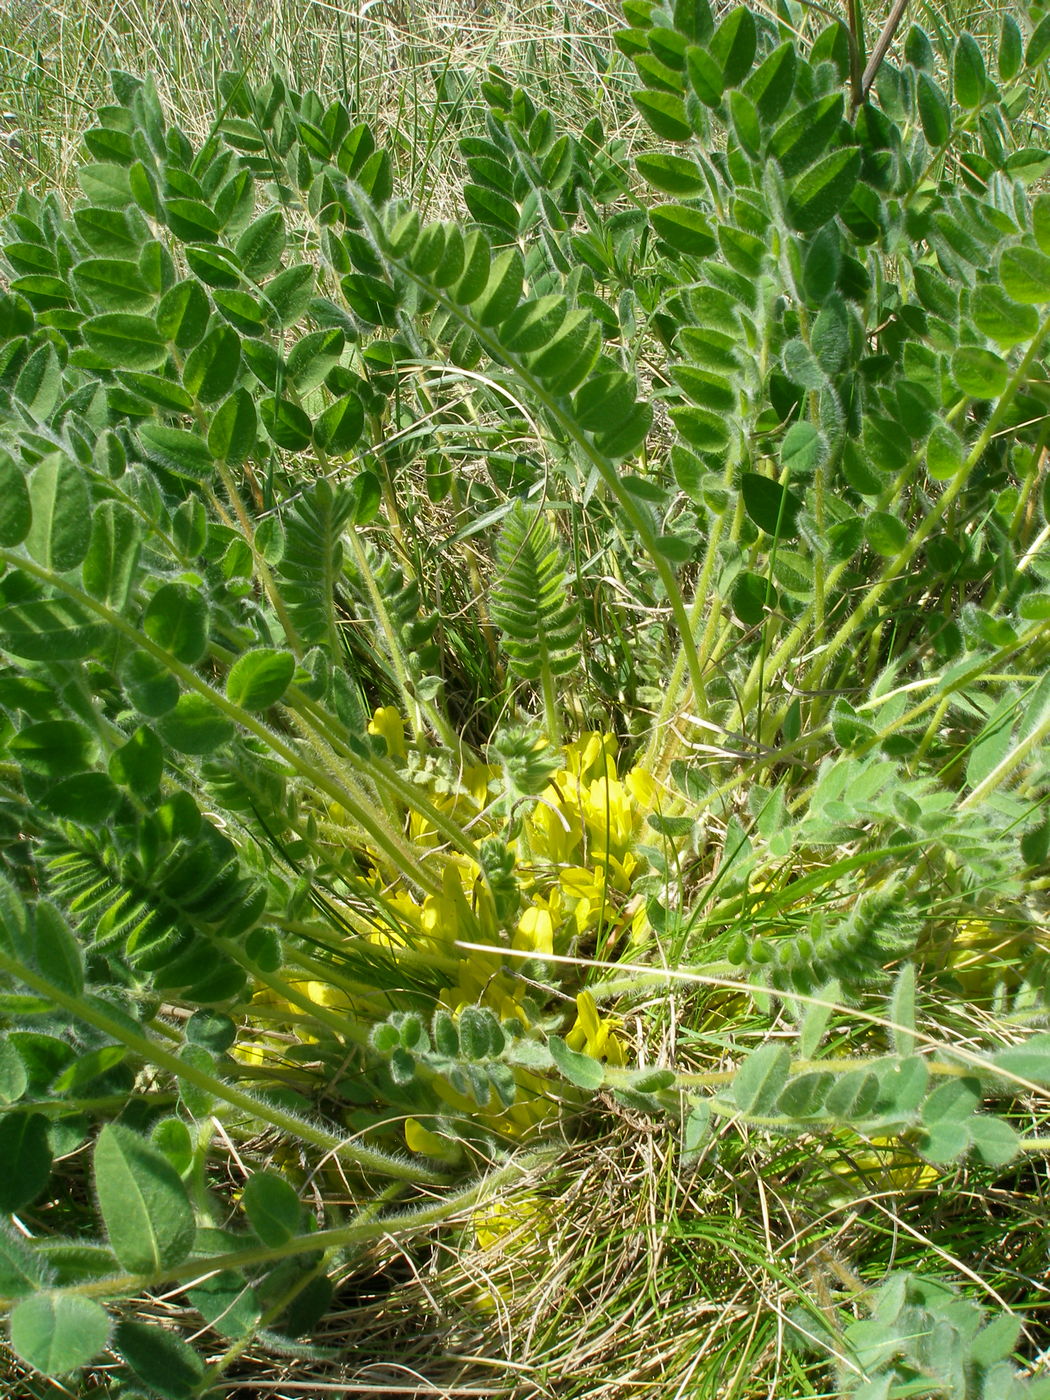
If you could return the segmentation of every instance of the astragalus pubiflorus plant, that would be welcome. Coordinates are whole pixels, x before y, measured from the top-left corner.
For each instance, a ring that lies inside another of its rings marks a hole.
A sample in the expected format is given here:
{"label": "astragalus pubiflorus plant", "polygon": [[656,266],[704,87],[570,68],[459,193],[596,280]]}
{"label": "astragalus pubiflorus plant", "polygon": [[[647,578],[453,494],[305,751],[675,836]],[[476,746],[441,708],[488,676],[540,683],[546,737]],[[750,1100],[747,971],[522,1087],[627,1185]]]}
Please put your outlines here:
{"label": "astragalus pubiflorus plant", "polygon": [[[152,84],[121,72],[85,143],[78,201],[23,196],[4,226],[0,307],[0,722],[2,738],[0,1293],[9,1309],[13,1374],[178,1399],[235,1389],[249,1350],[356,1364],[309,1341],[384,1248],[515,1252],[524,1229],[557,1257],[559,1153],[654,1133],[672,1144],[661,1198],[688,1243],[687,1205],[749,1171],[771,1255],[696,1269],[705,1310],[748,1346],[713,1377],[695,1328],[682,1346],[541,1377],[522,1351],[500,1394],[624,1393],[1038,1397],[1046,1246],[1037,1229],[1050,1049],[1046,944],[1050,601],[1047,335],[1050,330],[1050,153],[1029,144],[1024,115],[1050,50],[1050,18],[1005,19],[992,53],[966,33],[943,44],[914,29],[869,63],[857,9],[850,29],[783,4],[780,16],[629,0],[620,47],[638,69],[639,155],[592,124],[576,137],[493,72],[486,134],[464,137],[463,221],[435,223],[398,197],[392,160],[342,103],[228,73],[211,137],[198,149],[166,119]],[[467,1291],[465,1314],[513,1319],[521,1278]],[[997,1213],[1008,1260],[967,1254],[966,1220]]]}

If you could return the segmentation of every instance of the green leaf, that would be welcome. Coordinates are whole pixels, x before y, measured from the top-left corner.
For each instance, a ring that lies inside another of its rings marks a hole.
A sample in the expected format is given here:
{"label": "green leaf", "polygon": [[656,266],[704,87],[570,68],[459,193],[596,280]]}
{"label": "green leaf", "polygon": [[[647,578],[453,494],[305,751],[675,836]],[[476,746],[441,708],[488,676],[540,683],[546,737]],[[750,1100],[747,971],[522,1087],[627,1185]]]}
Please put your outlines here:
{"label": "green leaf", "polygon": [[802,233],[814,233],[837,215],[852,192],[861,168],[861,153],[856,149],[844,148],[829,154],[810,167],[795,183],[788,198],[786,211],[789,222],[793,228]]}
{"label": "green leaf", "polygon": [[751,520],[769,535],[783,539],[790,539],[797,536],[797,519],[802,503],[799,497],[776,481],[754,472],[744,472],[741,479],[741,490],[745,509]]}
{"label": "green leaf", "polygon": [[166,223],[177,238],[186,243],[206,243],[215,241],[220,231],[219,220],[211,209],[199,200],[181,197],[164,200],[164,214]]}
{"label": "green leaf", "polygon": [[559,295],[551,295],[522,301],[503,323],[500,332],[502,342],[508,350],[520,353],[536,350],[548,344],[565,323],[569,310],[567,299]]}
{"label": "green leaf", "polygon": [[257,280],[274,272],[279,268],[286,241],[283,214],[279,208],[274,208],[261,215],[246,228],[236,243],[235,251],[245,274],[253,280]]}
{"label": "green leaf", "polygon": [[520,301],[524,276],[524,264],[519,249],[511,248],[500,253],[493,262],[483,292],[472,300],[474,315],[481,326],[499,326]]}
{"label": "green leaf", "polygon": [[1023,65],[1023,37],[1016,19],[1010,13],[1003,13],[1000,23],[1000,34],[998,54],[998,72],[1003,83],[1010,83],[1018,75]]}
{"label": "green leaf", "polygon": [[768,1043],[761,1046],[746,1057],[737,1070],[732,1083],[733,1100],[740,1112],[750,1116],[763,1116],[772,1111],[781,1092],[787,1084],[791,1061],[790,1051],[784,1044]]}
{"label": "green leaf", "polygon": [[225,397],[232,389],[238,378],[241,363],[240,338],[229,325],[216,325],[188,355],[182,373],[183,385],[190,394],[204,404],[212,404]]}
{"label": "green leaf", "polygon": [[35,421],[41,424],[47,420],[57,404],[62,388],[62,367],[54,346],[48,342],[34,351],[19,374],[14,390],[14,395]]}
{"label": "green leaf", "polygon": [[193,1245],[196,1228],[193,1213],[179,1176],[163,1154],[130,1129],[120,1124],[108,1123],[102,1129],[94,1150],[95,1183],[99,1206],[114,1253],[122,1267],[133,1273],[151,1274],[175,1266],[187,1257]]}
{"label": "green leaf", "polygon": [[315,268],[308,264],[297,264],[279,273],[266,284],[262,290],[268,304],[281,328],[287,328],[297,323],[306,312],[314,292]]}
{"label": "green leaf", "polygon": [[350,453],[359,441],[364,428],[364,408],[359,396],[351,393],[339,398],[321,413],[313,425],[314,442],[329,456],[344,456]]}
{"label": "green leaf", "polygon": [[682,1151],[686,1156],[698,1153],[710,1138],[711,1128],[711,1108],[708,1099],[696,1097],[690,1101],[689,1111],[683,1123],[682,1138]]}
{"label": "green leaf", "polygon": [[194,481],[201,481],[210,476],[214,469],[214,461],[206,443],[197,433],[154,423],[146,423],[138,431],[139,440],[147,460],[165,470]]}
{"label": "green leaf", "polygon": [[284,1178],[271,1171],[257,1171],[249,1177],[244,1188],[242,1202],[252,1228],[263,1243],[271,1247],[278,1247],[294,1236],[300,1228],[302,1209],[297,1193],[292,1185]]}
{"label": "green leaf", "polygon": [[181,753],[201,755],[210,754],[233,737],[235,726],[219,711],[207,697],[194,692],[181,694],[175,706],[159,718],[157,727],[162,739]]}
{"label": "green leaf", "polygon": [[[206,1009],[198,1009],[189,1019],[186,1026],[186,1038],[193,1043],[201,1045],[216,1054],[222,1054],[234,1044],[237,1034],[237,1025],[227,1014]],[[181,1120],[167,1120],[182,1125]]]}
{"label": "green leaf", "polygon": [[38,1248],[27,1243],[22,1236],[5,1223],[0,1223],[0,1294],[9,1299],[21,1297],[35,1292],[53,1281],[56,1273]]}
{"label": "green leaf", "polygon": [[924,1129],[920,1139],[919,1145],[923,1155],[933,1162],[947,1164],[956,1160],[965,1154],[971,1143],[970,1126],[969,1122],[947,1119],[937,1122]]}
{"label": "green leaf", "polygon": [[685,104],[681,98],[673,94],[659,91],[636,91],[631,96],[640,113],[655,133],[663,139],[675,142],[683,142],[690,139],[693,133],[686,114]]}
{"label": "green leaf", "polygon": [[1009,349],[1018,344],[1029,342],[1037,333],[1039,321],[1038,314],[1032,305],[1021,305],[1009,298],[1001,288],[991,283],[982,283],[972,296],[971,309],[977,328],[1004,349]]}
{"label": "green leaf", "polygon": [[891,1023],[891,1033],[896,1053],[902,1057],[910,1056],[914,1052],[916,1045],[915,1027],[916,995],[916,975],[914,962],[906,962],[895,981],[889,1008],[888,1018]]}
{"label": "green leaf", "polygon": [[[25,1091],[28,1085],[28,1077],[24,1062],[13,1045],[6,1039],[0,1042],[0,1104],[10,1104],[16,1102]],[[0,1271],[2,1271],[2,1257],[3,1237],[0,1233]],[[4,1291],[0,1281],[0,1292]]]}
{"label": "green leaf", "polygon": [[766,615],[767,609],[775,607],[778,601],[776,591],[767,579],[749,571],[744,571],[734,581],[730,596],[733,609],[739,619],[747,626],[755,626],[761,622]]}
{"label": "green leaf", "polygon": [[1030,185],[1042,179],[1050,168],[1050,151],[1040,147],[1025,147],[1011,153],[1007,158],[1004,168],[1007,175],[1024,183]]}
{"label": "green leaf", "polygon": [[548,1039],[548,1046],[557,1069],[570,1083],[580,1088],[593,1092],[598,1090],[605,1083],[605,1070],[601,1063],[591,1056],[571,1049],[560,1036],[550,1035]]}
{"label": "green leaf", "polygon": [[46,1189],[50,1175],[52,1156],[48,1138],[48,1122],[44,1114],[19,1111],[0,1115],[0,1160],[4,1168],[0,1178],[0,1211],[15,1212],[35,1200]]}
{"label": "green leaf", "polygon": [[488,284],[492,265],[491,248],[482,230],[474,229],[464,239],[463,270],[450,288],[450,294],[453,300],[462,305],[471,305],[482,293]]}
{"label": "green leaf", "polygon": [[302,451],[311,445],[313,427],[308,414],[298,405],[287,399],[269,396],[260,401],[259,410],[263,425],[268,435],[277,446],[292,452]]}
{"label": "green leaf", "polygon": [[695,45],[687,47],[685,54],[688,77],[694,92],[701,102],[711,108],[717,108],[721,102],[724,90],[724,81],[722,71],[719,65],[706,48]]}
{"label": "green leaf", "polygon": [[614,430],[628,421],[635,410],[637,385],[633,376],[622,370],[612,370],[591,375],[575,394],[574,414],[580,427],[595,432]]}
{"label": "green leaf", "polygon": [[573,310],[568,313],[560,329],[546,347],[523,357],[530,371],[538,378],[546,382],[548,388],[555,394],[567,394],[579,385],[591,370],[601,351],[601,331],[592,314],[584,310]]}
{"label": "green leaf", "polygon": [[11,1318],[11,1342],[13,1350],[25,1362],[45,1375],[60,1376],[88,1364],[106,1347],[110,1333],[110,1318],[100,1304],[91,1299],[72,1294],[48,1292],[24,1299],[16,1305]]}
{"label": "green leaf", "polygon": [[902,1060],[888,1071],[880,1074],[880,1096],[888,1111],[905,1121],[910,1120],[924,1099],[929,1079],[929,1071],[924,1059],[919,1056],[912,1056]]}
{"label": "green leaf", "polygon": [[968,1123],[972,1148],[985,1163],[992,1166],[1003,1166],[1013,1160],[1021,1150],[1021,1139],[1016,1131],[1003,1119],[989,1115],[977,1114]]}
{"label": "green leaf", "polygon": [[650,212],[650,220],[656,233],[678,252],[695,257],[706,257],[717,251],[717,242],[707,217],[698,209],[688,206],[668,204],[658,207]]}
{"label": "green leaf", "polygon": [[1008,296],[1023,304],[1040,304],[1050,301],[1050,257],[1044,252],[1026,246],[1015,246],[1004,251],[999,262],[999,274],[1002,285]]}
{"label": "green leaf", "polygon": [[837,1006],[841,1003],[842,989],[839,982],[834,979],[815,991],[813,1003],[806,1006],[799,1032],[799,1057],[804,1060],[812,1059],[815,1055]]}
{"label": "green leaf", "polygon": [[1044,1033],[1031,1036],[1022,1044],[997,1051],[992,1057],[993,1066],[1008,1075],[1013,1075],[1045,1087],[1050,1087],[1050,1034]]}
{"label": "green leaf", "polygon": [[83,726],[71,720],[44,720],[24,727],[9,741],[9,751],[25,770],[45,777],[57,779],[80,771],[91,763],[94,747],[90,732]]}
{"label": "green leaf", "polygon": [[169,583],[161,586],[151,599],[143,618],[143,631],[154,642],[182,662],[192,665],[204,655],[208,642],[208,611],[206,602],[199,589],[180,583]]}
{"label": "green leaf", "polygon": [[223,1270],[199,1283],[187,1295],[190,1303],[220,1335],[233,1339],[241,1338],[252,1329],[260,1317],[261,1308],[255,1291],[240,1274],[230,1270]]}
{"label": "green leaf", "polygon": [[739,6],[731,11],[717,28],[708,45],[708,50],[721,69],[725,87],[736,87],[749,73],[755,58],[757,43],[757,30],[754,15],[748,6]]}
{"label": "green leaf", "polygon": [[236,465],[246,460],[256,448],[258,421],[254,400],[248,390],[242,387],[235,390],[216,411],[209,427],[207,440],[209,452],[215,460]]}
{"label": "green leaf", "polygon": [[503,646],[508,652],[513,672],[524,679],[540,679],[548,668],[555,674],[566,674],[578,665],[579,619],[574,600],[567,596],[565,564],[560,544],[547,517],[517,502],[508,515],[497,545],[499,580],[493,591],[491,606],[493,619],[502,631]]}
{"label": "green leaf", "polygon": [[77,173],[77,178],[88,202],[107,210],[124,211],[133,202],[133,198],[128,171],[120,165],[103,163],[81,166]]}
{"label": "green leaf", "polygon": [[885,558],[895,558],[907,543],[908,537],[907,527],[895,516],[885,511],[873,511],[864,520],[864,535],[869,545],[876,553]]}
{"label": "green leaf", "polygon": [[987,80],[983,56],[979,45],[970,33],[962,33],[956,42],[953,59],[954,94],[956,102],[964,108],[971,109],[978,107],[983,102]]}
{"label": "green leaf", "polygon": [[1050,52],[1050,15],[1045,15],[1040,20],[1029,38],[1025,51],[1025,66],[1030,68],[1042,63]]}
{"label": "green leaf", "polygon": [[98,315],[90,318],[83,323],[81,331],[88,346],[109,368],[139,371],[148,371],[160,368],[167,360],[167,345],[154,320],[144,316],[117,312]]}
{"label": "green leaf", "polygon": [[[74,997],[80,997],[84,990],[84,963],[82,950],[61,912],[49,901],[41,900],[36,905],[34,928],[34,952],[37,966],[41,974],[62,991]],[[86,816],[90,820],[90,812]]]}
{"label": "green leaf", "polygon": [[776,121],[787,107],[794,89],[798,60],[795,44],[788,39],[769,54],[747,80],[743,90],[753,103],[762,122],[768,125]]}
{"label": "green leaf", "polygon": [[183,387],[164,375],[126,371],[118,371],[117,376],[120,382],[137,395],[167,413],[191,413],[194,406],[192,397]]}
{"label": "green leaf", "polygon": [[[706,181],[696,162],[681,156],[665,153],[639,155],[634,163],[643,179],[655,189],[673,196],[685,197],[702,194],[707,187]],[[650,217],[655,226],[656,215],[662,213],[659,208],[651,212]],[[691,209],[690,213],[700,213]]]}
{"label": "green leaf", "polygon": [[879,1076],[871,1071],[859,1068],[837,1076],[825,1097],[824,1106],[829,1115],[845,1123],[857,1122],[866,1118],[875,1109],[879,1096]]}
{"label": "green leaf", "polygon": [[926,32],[918,24],[913,24],[909,30],[905,42],[905,57],[907,62],[916,68],[925,69],[932,69],[936,62],[936,55],[932,44]]}
{"label": "green leaf", "polygon": [[[233,254],[228,249],[217,247],[200,247],[192,246],[185,249],[185,256],[190,269],[201,282],[214,289],[235,290],[241,286],[242,276],[239,264]],[[249,303],[254,307],[254,300],[248,296]]]}
{"label": "green leaf", "polygon": [[73,269],[72,280],[79,294],[91,303],[99,312],[143,312],[151,310],[157,297],[146,283],[137,263],[126,259],[104,257],[85,259]]}
{"label": "green leaf", "polygon": [[19,545],[28,535],[32,521],[32,510],[29,491],[24,475],[12,457],[0,448],[0,547],[10,548]]}
{"label": "green leaf", "polygon": [[933,431],[927,443],[927,471],[936,480],[949,480],[964,468],[966,459],[964,444],[955,431],[946,424],[939,424]]}
{"label": "green leaf", "polygon": [[206,1372],[202,1359],[181,1337],[161,1326],[125,1318],[118,1326],[114,1340],[115,1347],[140,1380],[155,1394],[165,1400],[192,1400],[205,1380]]}
{"label": "green leaf", "polygon": [[99,650],[105,643],[108,631],[105,625],[96,622],[73,602],[61,599],[31,602],[0,608],[0,644],[10,653],[23,659],[51,661],[79,659]]}
{"label": "green leaf", "polygon": [[295,344],[288,355],[287,370],[290,382],[300,395],[310,392],[319,386],[340,362],[346,339],[345,331],[338,326],[314,332],[304,337]]}
{"label": "green leaf", "polygon": [[921,1121],[926,1128],[943,1121],[963,1122],[970,1118],[980,1101],[980,1086],[976,1080],[966,1078],[952,1078],[941,1084],[930,1094],[922,1108]]}
{"label": "green leaf", "polygon": [[[471,216],[480,224],[488,226],[504,234],[517,235],[520,217],[518,207],[510,198],[491,187],[468,183],[463,188],[464,201]],[[501,237],[497,241],[507,241]]]}
{"label": "green leaf", "polygon": [[119,210],[82,206],[72,211],[72,218],[78,234],[92,252],[104,256],[137,256],[148,235],[148,227],[136,222],[132,223],[124,209]]}
{"label": "green leaf", "polygon": [[781,467],[793,478],[804,478],[810,476],[826,462],[828,455],[828,444],[822,433],[812,423],[801,421],[791,425],[785,434],[781,444],[780,453]]}
{"label": "green leaf", "polygon": [[927,72],[921,71],[917,78],[917,93],[920,119],[924,134],[930,145],[935,148],[946,146],[950,140],[952,127],[950,106],[942,90]]}
{"label": "green leaf", "polygon": [[143,725],[136,729],[127,741],[113,752],[109,758],[108,769],[113,780],[127,787],[139,797],[145,799],[151,797],[159,790],[164,768],[164,754],[162,746],[153,730]]}
{"label": "green leaf", "polygon": [[693,447],[703,452],[718,452],[724,450],[730,439],[730,425],[724,414],[716,414],[692,406],[671,408],[670,416],[682,438]]}
{"label": "green leaf", "polygon": [[1011,1313],[1001,1311],[981,1329],[970,1345],[969,1352],[971,1361],[985,1369],[1010,1356],[1016,1348],[1023,1328],[1023,1319]]}
{"label": "green leaf", "polygon": [[141,526],[139,518],[129,507],[117,500],[105,500],[96,509],[92,518],[90,544],[82,566],[82,579],[86,591],[102,603],[119,610],[126,604],[137,576],[141,542]]}
{"label": "green leaf", "polygon": [[179,695],[179,684],[163,661],[144,651],[136,650],[129,654],[120,669],[120,678],[133,704],[142,714],[153,717],[166,713],[176,705]]}
{"label": "green leaf", "polygon": [[777,128],[770,141],[770,154],[780,165],[783,175],[788,179],[798,176],[824,153],[838,132],[843,117],[844,101],[842,94],[837,91],[806,105],[787,119]]}
{"label": "green leaf", "polygon": [[995,352],[972,346],[963,346],[953,353],[951,363],[952,376],[959,388],[966,394],[974,398],[985,399],[998,398],[1004,391],[1009,379],[1009,367],[1004,359]]}
{"label": "green leaf", "polygon": [[192,278],[175,283],[162,297],[157,307],[155,318],[157,329],[160,336],[184,352],[196,345],[205,333],[211,312],[207,297],[197,280]]}
{"label": "green leaf", "polygon": [[226,695],[232,703],[250,711],[265,710],[279,701],[290,683],[295,670],[295,660],[291,653],[263,648],[259,648],[245,653],[236,661],[227,678]]}
{"label": "green leaf", "polygon": [[735,90],[729,94],[729,99],[732,127],[738,141],[745,152],[754,158],[759,158],[762,148],[762,128],[755,105],[742,92]]}
{"label": "green leaf", "polygon": [[25,538],[25,548],[32,558],[45,567],[60,573],[76,568],[86,557],[91,535],[91,501],[82,467],[60,452],[47,455],[34,471],[29,482],[32,517],[30,528]]}
{"label": "green leaf", "polygon": [[[168,1160],[180,1176],[184,1176],[192,1167],[194,1158],[194,1140],[186,1123],[181,1118],[166,1118],[158,1121],[151,1130],[150,1141]],[[212,1013],[200,1012],[193,1014],[206,1016]],[[201,1240],[198,1234],[198,1248]]]}

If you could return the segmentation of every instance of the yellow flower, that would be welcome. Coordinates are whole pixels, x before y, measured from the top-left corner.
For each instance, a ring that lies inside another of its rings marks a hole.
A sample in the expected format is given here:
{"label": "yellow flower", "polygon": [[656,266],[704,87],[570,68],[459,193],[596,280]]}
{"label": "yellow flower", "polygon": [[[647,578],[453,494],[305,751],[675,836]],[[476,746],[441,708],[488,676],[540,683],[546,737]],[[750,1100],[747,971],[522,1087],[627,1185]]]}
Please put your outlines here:
{"label": "yellow flower", "polygon": [[412,1151],[456,1166],[462,1161],[463,1153],[460,1145],[454,1138],[427,1129],[417,1118],[409,1117],[405,1124],[405,1137],[408,1148]]}
{"label": "yellow flower", "polygon": [[623,1046],[614,1031],[614,1022],[600,1019],[593,996],[586,990],[577,995],[577,1021],[565,1037],[566,1043],[570,1048],[586,1053],[597,1059],[603,1059],[615,1066],[625,1066],[626,1060]]}
{"label": "yellow flower", "polygon": [[396,708],[387,706],[376,709],[368,726],[368,733],[383,737],[386,744],[388,755],[398,761],[404,760],[406,753],[404,723]]}
{"label": "yellow flower", "polygon": [[534,952],[541,957],[554,953],[554,925],[550,909],[539,900],[535,900],[520,916],[512,941],[512,947],[517,950]]}
{"label": "yellow flower", "polygon": [[873,1137],[858,1149],[850,1151],[848,1160],[839,1158],[833,1168],[835,1174],[858,1189],[886,1190],[892,1187],[901,1190],[922,1190],[934,1185],[939,1179],[941,1174],[938,1169],[920,1158],[898,1139],[887,1137]]}
{"label": "yellow flower", "polygon": [[566,768],[572,776],[582,781],[589,781],[600,777],[616,778],[616,743],[613,735],[587,731],[576,741],[565,748]]}
{"label": "yellow flower", "polygon": [[541,1199],[537,1195],[530,1194],[508,1199],[483,1203],[474,1210],[472,1222],[478,1247],[485,1250],[500,1246],[513,1253],[520,1252],[531,1243],[539,1243],[542,1230],[550,1224],[549,1215]]}

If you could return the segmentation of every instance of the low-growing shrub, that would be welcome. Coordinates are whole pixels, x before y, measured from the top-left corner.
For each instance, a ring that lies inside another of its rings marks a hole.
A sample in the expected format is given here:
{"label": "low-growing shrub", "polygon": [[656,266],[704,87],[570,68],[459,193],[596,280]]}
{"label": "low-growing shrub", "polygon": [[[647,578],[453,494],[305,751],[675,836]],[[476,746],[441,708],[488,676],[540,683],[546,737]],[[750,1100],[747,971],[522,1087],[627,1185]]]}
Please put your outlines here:
{"label": "low-growing shrub", "polygon": [[[1050,1072],[1045,941],[1050,582],[1045,343],[1050,326],[1050,196],[1033,194],[1050,154],[1016,139],[1050,35],[1004,19],[993,73],[972,35],[938,47],[912,28],[898,64],[866,60],[860,31],[734,8],[717,22],[704,0],[628,0],[620,47],[639,71],[637,154],[594,122],[576,136],[495,71],[486,79],[487,135],[464,137],[463,219],[428,223],[398,195],[393,160],[342,102],[228,73],[211,136],[198,148],[166,118],[151,82],[121,72],[85,143],[78,201],[23,196],[5,226],[0,304],[1,943],[1,1280],[16,1356],[47,1376],[68,1376],[112,1352],[135,1386],[165,1398],[206,1393],[257,1339],[278,1349],[311,1332],[373,1241],[423,1237],[466,1215],[482,1245],[555,1227],[534,1177],[516,1198],[513,1184],[597,1106],[621,1133],[641,1117],[679,1135],[678,1172],[701,1173],[736,1141],[793,1142],[824,1166],[817,1188],[792,1159],[801,1217],[828,1191],[907,1197],[957,1169],[988,1183],[1045,1150],[1037,1125]],[[842,1270],[810,1290],[794,1330],[849,1395],[1034,1396],[1049,1392],[1011,1361],[1024,1317],[986,1320],[957,1277],[900,1271],[843,1289]],[[131,1305],[162,1289],[227,1344],[213,1359]],[[654,1060],[661,999],[691,1010]]]}

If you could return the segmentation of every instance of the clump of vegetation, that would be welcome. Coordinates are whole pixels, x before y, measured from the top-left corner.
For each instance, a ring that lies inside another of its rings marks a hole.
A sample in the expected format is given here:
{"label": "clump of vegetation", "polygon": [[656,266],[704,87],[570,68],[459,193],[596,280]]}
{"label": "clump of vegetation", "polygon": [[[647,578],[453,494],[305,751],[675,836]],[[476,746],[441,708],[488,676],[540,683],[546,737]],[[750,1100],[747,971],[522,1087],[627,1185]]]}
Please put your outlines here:
{"label": "clump of vegetation", "polygon": [[848,23],[627,0],[618,49],[637,73],[633,145],[592,117],[575,132],[496,68],[475,89],[485,120],[459,141],[465,179],[454,218],[431,218],[402,187],[382,133],[347,101],[228,69],[202,140],[170,118],[151,79],[115,69],[76,172],[79,194],[20,194],[0,246],[0,1018],[0,1279],[19,1384],[182,1399],[252,1388],[280,1356],[336,1377],[471,1384],[512,1362],[500,1394],[627,1395],[657,1384],[703,1395],[1046,1396],[1039,1235],[1049,1058],[1046,928],[1050,576],[1045,345],[1050,328],[1050,153],[1029,143],[1023,120],[1050,48],[1050,18],[1003,19],[995,47],[888,24],[869,59],[859,6]]}

